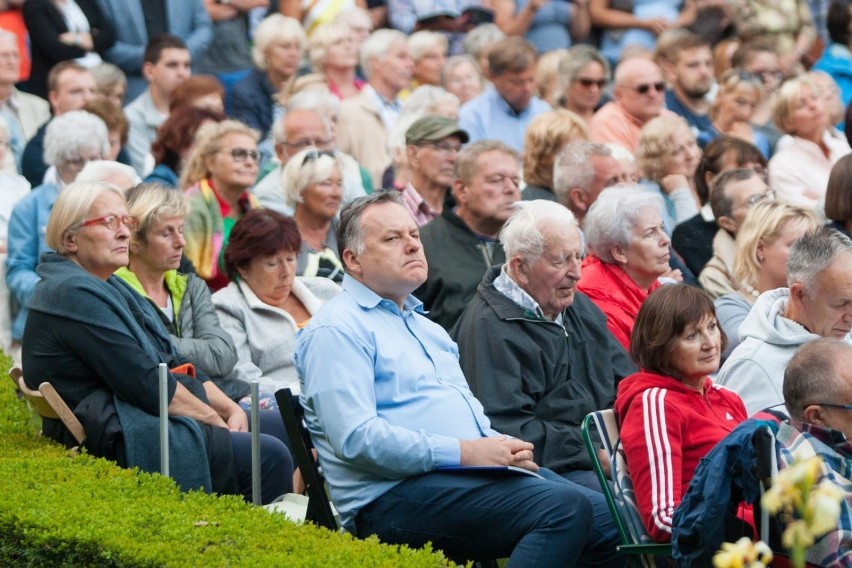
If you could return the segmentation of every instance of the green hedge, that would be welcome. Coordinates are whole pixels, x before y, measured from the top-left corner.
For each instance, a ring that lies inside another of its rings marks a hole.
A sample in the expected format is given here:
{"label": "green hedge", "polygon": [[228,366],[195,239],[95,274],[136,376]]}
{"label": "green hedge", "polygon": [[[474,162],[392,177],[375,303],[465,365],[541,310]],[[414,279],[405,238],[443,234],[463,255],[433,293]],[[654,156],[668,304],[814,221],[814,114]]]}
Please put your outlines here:
{"label": "green hedge", "polygon": [[110,462],[85,455],[71,455],[60,446],[38,436],[31,425],[29,407],[16,397],[11,381],[0,376],[0,565],[7,566],[306,566],[379,566],[428,567],[453,565],[439,553],[380,544],[376,539],[360,540],[309,525],[296,525],[282,516],[253,507],[236,497],[218,497],[197,493],[180,493],[169,478],[122,469]]}

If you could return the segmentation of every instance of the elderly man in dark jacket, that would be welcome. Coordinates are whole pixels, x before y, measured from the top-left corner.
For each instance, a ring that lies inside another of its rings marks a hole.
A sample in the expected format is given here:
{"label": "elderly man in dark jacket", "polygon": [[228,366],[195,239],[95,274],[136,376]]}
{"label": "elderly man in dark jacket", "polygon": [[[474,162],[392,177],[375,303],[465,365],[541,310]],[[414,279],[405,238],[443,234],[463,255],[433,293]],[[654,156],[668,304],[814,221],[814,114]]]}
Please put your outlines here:
{"label": "elderly man in dark jacket", "polygon": [[471,389],[484,406],[487,415],[498,431],[533,442],[535,462],[579,484],[599,490],[597,479],[591,470],[591,461],[581,442],[580,425],[586,413],[613,406],[616,383],[635,370],[624,350],[607,329],[605,316],[586,296],[576,290],[583,250],[579,229],[572,213],[559,204],[546,201],[530,201],[523,204],[506,223],[500,235],[506,254],[507,264],[489,270],[480,283],[476,294],[451,332],[459,346],[462,369]]}

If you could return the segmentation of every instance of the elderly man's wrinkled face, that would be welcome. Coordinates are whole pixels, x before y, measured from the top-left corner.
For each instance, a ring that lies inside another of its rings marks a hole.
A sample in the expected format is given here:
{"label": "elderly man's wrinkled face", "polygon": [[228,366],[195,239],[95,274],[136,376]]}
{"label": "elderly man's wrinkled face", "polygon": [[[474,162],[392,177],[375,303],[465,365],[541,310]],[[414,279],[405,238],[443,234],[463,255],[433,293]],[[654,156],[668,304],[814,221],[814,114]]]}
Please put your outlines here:
{"label": "elderly man's wrinkled face", "polygon": [[616,75],[621,79],[615,86],[614,93],[615,100],[623,107],[625,111],[644,124],[653,118],[660,115],[664,105],[664,98],[665,84],[660,68],[650,60],[635,58],[621,64],[628,66]]}
{"label": "elderly man's wrinkled face", "polygon": [[579,229],[575,226],[562,226],[547,222],[541,228],[544,244],[544,249],[540,257],[531,262],[518,257],[511,259],[510,265],[520,285],[540,306],[546,317],[552,319],[573,304],[577,283],[580,278],[580,267],[583,255],[583,249]]}
{"label": "elderly man's wrinkled face", "polygon": [[800,323],[813,333],[823,337],[832,337],[836,339],[845,339],[852,329],[852,252],[846,252],[838,257],[827,269],[816,275],[814,289],[809,291],[802,289],[800,284],[791,285],[791,294],[795,294],[800,299],[802,306]]}

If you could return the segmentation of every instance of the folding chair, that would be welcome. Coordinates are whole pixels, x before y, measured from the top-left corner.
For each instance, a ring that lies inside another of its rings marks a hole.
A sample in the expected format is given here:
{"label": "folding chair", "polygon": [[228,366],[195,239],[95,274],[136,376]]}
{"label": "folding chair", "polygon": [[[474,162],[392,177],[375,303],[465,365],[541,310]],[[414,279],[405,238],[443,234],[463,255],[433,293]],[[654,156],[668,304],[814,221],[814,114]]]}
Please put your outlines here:
{"label": "folding chair", "polygon": [[71,434],[77,443],[78,447],[82,445],[86,437],[83,426],[51,384],[47,381],[40,384],[37,391],[33,391],[24,383],[22,369],[15,367],[9,371],[9,376],[23,395],[41,418],[59,419]]}
{"label": "folding chair", "polygon": [[[590,413],[585,418],[581,426],[582,437],[620,537],[622,544],[618,546],[619,552],[629,556],[633,566],[640,568],[650,568],[656,566],[655,556],[671,556],[672,552],[671,545],[655,543],[650,539],[639,516],[632,484],[623,450],[620,445],[620,435],[614,411],[610,409]],[[593,424],[599,434],[605,451],[610,460],[612,475],[612,487],[604,471],[597,453],[596,441],[591,437]]]}
{"label": "folding chair", "polygon": [[288,388],[278,390],[275,394],[278,405],[293,452],[295,460],[305,482],[309,500],[306,515],[306,520],[334,531],[340,530],[325,488],[325,480],[318,463],[314,456],[312,451],[314,447],[308,430],[304,422],[304,411],[297,396]]}

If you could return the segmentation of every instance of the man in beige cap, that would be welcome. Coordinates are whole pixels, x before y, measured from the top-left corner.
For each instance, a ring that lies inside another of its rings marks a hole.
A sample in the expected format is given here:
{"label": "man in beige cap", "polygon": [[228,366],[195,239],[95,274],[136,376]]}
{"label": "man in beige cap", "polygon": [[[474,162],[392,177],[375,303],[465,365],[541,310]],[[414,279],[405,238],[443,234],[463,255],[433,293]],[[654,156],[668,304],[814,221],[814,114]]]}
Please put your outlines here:
{"label": "man in beige cap", "polygon": [[460,128],[455,120],[439,116],[427,116],[416,120],[406,132],[406,155],[411,171],[411,180],[401,191],[403,202],[414,218],[418,226],[423,226],[441,214],[446,196],[453,183],[456,158],[463,144],[468,142],[469,137],[466,131]]}

